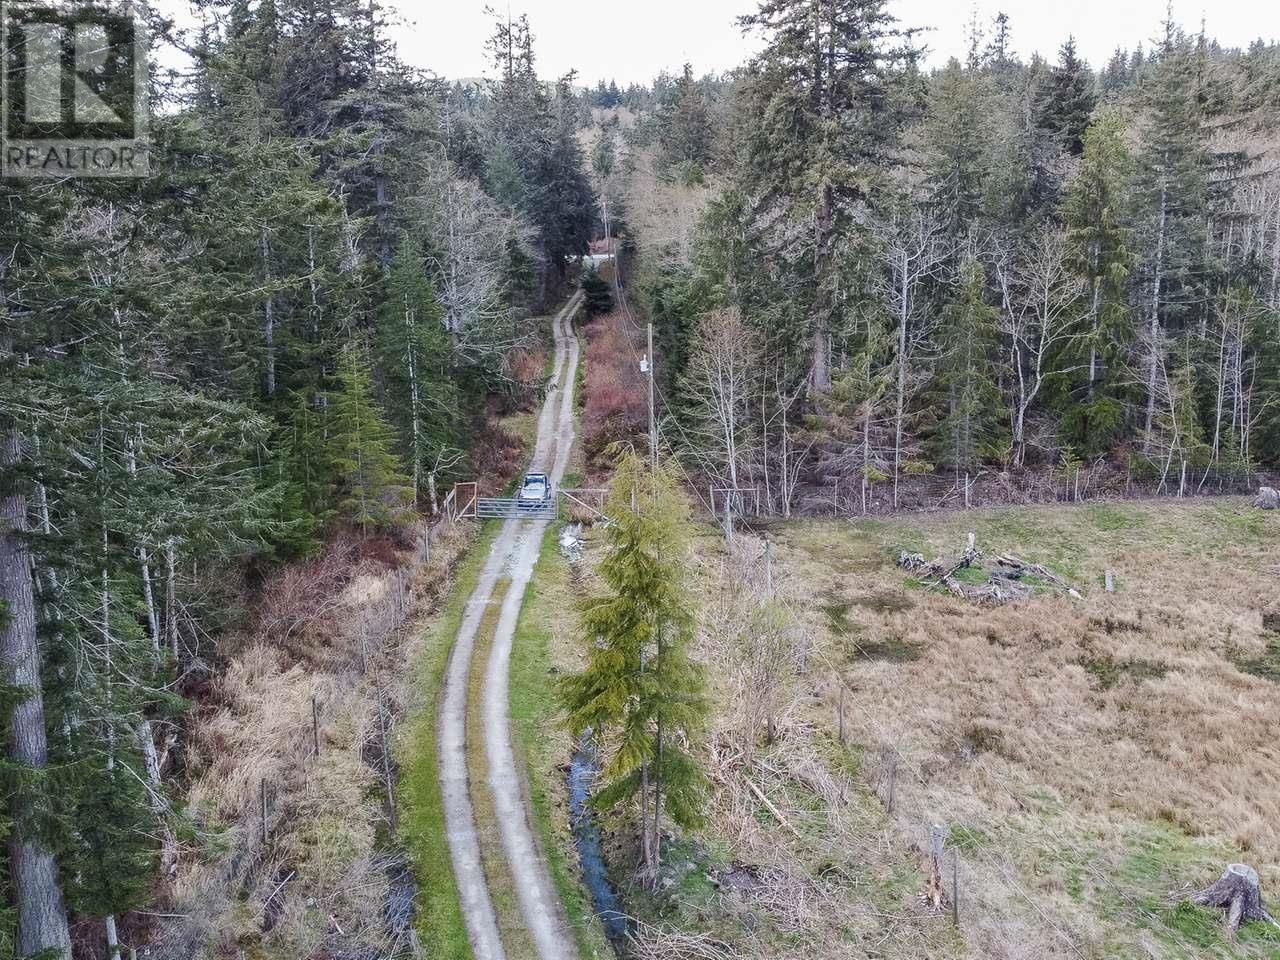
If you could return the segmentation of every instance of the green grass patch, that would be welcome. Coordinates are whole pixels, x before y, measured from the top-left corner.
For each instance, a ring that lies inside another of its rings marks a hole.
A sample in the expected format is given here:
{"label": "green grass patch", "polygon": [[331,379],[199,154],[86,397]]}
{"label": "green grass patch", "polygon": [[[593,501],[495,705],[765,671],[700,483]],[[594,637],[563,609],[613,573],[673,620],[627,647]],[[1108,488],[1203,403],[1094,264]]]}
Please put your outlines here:
{"label": "green grass patch", "polygon": [[829,630],[836,636],[845,636],[852,632],[856,625],[849,616],[852,605],[850,602],[837,600],[822,605],[820,609],[823,611]]}
{"label": "green grass patch", "polygon": [[567,824],[567,788],[557,769],[567,758],[550,755],[551,746],[560,741],[551,735],[558,721],[551,647],[551,623],[562,621],[572,604],[568,562],[557,552],[559,525],[551,524],[546,531],[533,577],[526,591],[513,642],[510,669],[510,715],[516,747],[527,771],[533,819],[555,888],[565,908],[582,959],[603,960],[612,954],[587,892],[580,881],[576,853]]}
{"label": "green grass patch", "polygon": [[469,599],[475,588],[498,525],[488,523],[458,570],[456,579],[440,617],[428,630],[428,640],[414,669],[418,679],[415,701],[396,749],[400,770],[398,791],[399,833],[418,880],[417,927],[419,935],[433,946],[433,956],[443,960],[468,960],[472,957],[447,844],[442,794],[438,773],[437,717],[438,701],[448,660]]}
{"label": "green grass patch", "polygon": [[1267,535],[1267,517],[1262,511],[1249,507],[1242,507],[1236,504],[1216,503],[1205,506],[1201,512],[1204,522],[1220,535],[1221,542],[1238,544],[1246,541],[1259,542]]}
{"label": "green grass patch", "polygon": [[1159,914],[1162,923],[1179,938],[1201,948],[1206,948],[1219,944],[1222,930],[1221,917],[1218,912],[1197,906],[1187,901],[1183,901],[1173,906],[1163,908]]}
{"label": "green grass patch", "polygon": [[1106,504],[1085,506],[1082,511],[1085,518],[1096,530],[1104,532],[1116,532],[1141,528],[1147,525],[1147,518],[1144,511],[1138,507]]}
{"label": "green grass patch", "polygon": [[989,844],[992,840],[987,833],[979,828],[960,825],[954,825],[949,829],[946,845],[950,848],[963,852],[971,852]]}
{"label": "green grass patch", "polygon": [[1280,635],[1272,634],[1268,636],[1266,648],[1261,656],[1254,658],[1237,659],[1235,663],[1239,670],[1280,684]]}
{"label": "green grass patch", "polygon": [[981,586],[989,582],[990,574],[980,566],[972,565],[965,567],[961,567],[955,570],[952,575],[955,580],[962,583]]}
{"label": "green grass patch", "polygon": [[1095,680],[1098,688],[1102,690],[1109,690],[1126,680],[1138,682],[1163,678],[1168,672],[1168,666],[1156,662],[1138,659],[1118,661],[1106,656],[1082,659],[1077,662],[1087,670]]}

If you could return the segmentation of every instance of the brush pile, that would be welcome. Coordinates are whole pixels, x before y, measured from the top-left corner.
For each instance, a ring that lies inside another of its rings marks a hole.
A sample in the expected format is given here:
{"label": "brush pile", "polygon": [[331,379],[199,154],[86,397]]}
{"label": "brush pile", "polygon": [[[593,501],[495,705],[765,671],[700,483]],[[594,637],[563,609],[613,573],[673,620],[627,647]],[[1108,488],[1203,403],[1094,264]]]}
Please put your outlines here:
{"label": "brush pile", "polygon": [[947,562],[940,558],[928,560],[920,553],[901,552],[896,563],[900,568],[918,574],[926,587],[945,589],[955,596],[977,602],[999,605],[1029,598],[1038,584],[1025,580],[1031,577],[1076,599],[1081,599],[1081,594],[1060,577],[1042,565],[1023,560],[1011,554],[1000,554],[991,558],[987,581],[983,583],[964,582],[956,576],[962,570],[978,568],[985,555],[976,545],[974,532],[969,532],[965,550],[957,560]]}

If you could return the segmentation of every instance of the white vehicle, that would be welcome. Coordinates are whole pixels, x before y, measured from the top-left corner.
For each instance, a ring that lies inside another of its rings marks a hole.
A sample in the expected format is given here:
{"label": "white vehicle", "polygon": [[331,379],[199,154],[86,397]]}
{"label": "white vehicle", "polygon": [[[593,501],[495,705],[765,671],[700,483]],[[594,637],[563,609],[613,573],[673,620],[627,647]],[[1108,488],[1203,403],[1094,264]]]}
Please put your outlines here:
{"label": "white vehicle", "polygon": [[549,479],[545,474],[537,473],[531,473],[525,477],[519,493],[519,499],[523,502],[543,502],[550,498],[551,494]]}

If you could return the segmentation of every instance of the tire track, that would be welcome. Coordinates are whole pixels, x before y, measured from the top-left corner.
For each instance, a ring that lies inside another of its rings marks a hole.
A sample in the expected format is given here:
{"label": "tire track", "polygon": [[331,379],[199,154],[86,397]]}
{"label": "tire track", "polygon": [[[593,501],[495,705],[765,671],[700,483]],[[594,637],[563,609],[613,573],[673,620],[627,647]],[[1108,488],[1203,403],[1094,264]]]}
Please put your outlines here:
{"label": "tire track", "polygon": [[[532,935],[541,960],[571,960],[577,954],[531,824],[522,778],[518,775],[510,736],[508,675],[512,641],[522,601],[549,521],[508,520],[493,543],[457,634],[446,672],[439,716],[439,770],[451,860],[469,938],[476,960],[506,960],[493,902],[486,884],[471,792],[477,788],[491,791],[508,869],[514,881],[524,923]],[[563,476],[574,436],[573,397],[580,348],[570,323],[583,298],[578,291],[554,319],[555,372],[539,418],[531,471],[548,473],[554,490]],[[468,683],[479,627],[493,598],[496,584],[503,575],[512,578],[502,600],[482,689],[482,712],[488,771],[487,784],[474,784],[467,779],[466,730]]]}

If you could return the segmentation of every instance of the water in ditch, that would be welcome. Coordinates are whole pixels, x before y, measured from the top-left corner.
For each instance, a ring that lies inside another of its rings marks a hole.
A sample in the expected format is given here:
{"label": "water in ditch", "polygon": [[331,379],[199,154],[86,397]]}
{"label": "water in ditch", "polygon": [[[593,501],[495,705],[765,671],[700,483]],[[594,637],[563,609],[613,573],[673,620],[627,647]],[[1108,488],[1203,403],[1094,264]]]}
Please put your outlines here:
{"label": "water in ditch", "polygon": [[594,911],[601,919],[607,937],[617,952],[622,953],[627,941],[627,920],[616,893],[609,882],[605,865],[600,830],[589,802],[591,788],[598,771],[596,751],[588,736],[584,735],[573,755],[568,776],[571,822],[574,839],[581,863],[583,880],[591,896]]}

